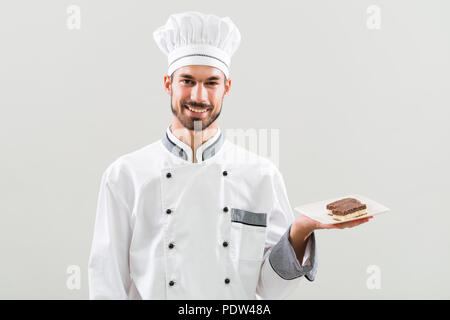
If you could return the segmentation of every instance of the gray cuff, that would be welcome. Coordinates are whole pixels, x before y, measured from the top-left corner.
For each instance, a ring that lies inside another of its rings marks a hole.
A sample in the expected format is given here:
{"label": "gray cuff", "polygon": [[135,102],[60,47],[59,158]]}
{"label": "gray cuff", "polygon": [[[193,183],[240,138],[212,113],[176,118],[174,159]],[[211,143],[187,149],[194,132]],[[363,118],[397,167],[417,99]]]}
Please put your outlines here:
{"label": "gray cuff", "polygon": [[273,247],[269,257],[269,262],[274,271],[282,278],[286,280],[292,280],[304,275],[309,281],[313,281],[317,272],[318,261],[317,257],[315,236],[314,231],[309,237],[308,241],[312,241],[311,246],[311,253],[310,257],[311,265],[305,266],[302,267],[297,259],[295,252],[289,240],[289,237],[291,225],[276,245]]}

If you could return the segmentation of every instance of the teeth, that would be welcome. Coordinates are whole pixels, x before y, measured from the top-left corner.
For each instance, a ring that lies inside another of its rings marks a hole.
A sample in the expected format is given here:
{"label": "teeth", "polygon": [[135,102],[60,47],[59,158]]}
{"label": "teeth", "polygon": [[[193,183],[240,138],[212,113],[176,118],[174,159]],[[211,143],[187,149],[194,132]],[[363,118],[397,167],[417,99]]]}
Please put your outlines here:
{"label": "teeth", "polygon": [[199,109],[193,108],[189,106],[187,106],[188,109],[194,112],[201,113],[205,112],[208,110],[206,109]]}

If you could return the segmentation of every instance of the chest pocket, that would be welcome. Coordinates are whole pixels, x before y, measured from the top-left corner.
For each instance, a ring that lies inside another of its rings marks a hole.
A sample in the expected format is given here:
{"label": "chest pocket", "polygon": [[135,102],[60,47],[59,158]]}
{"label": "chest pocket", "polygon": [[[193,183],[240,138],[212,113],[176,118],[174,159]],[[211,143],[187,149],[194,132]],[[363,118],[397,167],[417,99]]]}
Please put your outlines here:
{"label": "chest pocket", "polygon": [[267,213],[257,213],[234,208],[231,208],[231,232],[232,248],[233,257],[242,260],[262,260],[264,252],[265,238],[267,223]]}

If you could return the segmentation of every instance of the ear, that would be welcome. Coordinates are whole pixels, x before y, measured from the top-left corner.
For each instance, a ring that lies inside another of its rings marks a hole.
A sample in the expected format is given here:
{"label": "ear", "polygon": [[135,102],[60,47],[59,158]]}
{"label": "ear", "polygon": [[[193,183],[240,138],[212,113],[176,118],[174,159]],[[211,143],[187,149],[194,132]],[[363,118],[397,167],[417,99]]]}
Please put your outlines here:
{"label": "ear", "polygon": [[230,91],[231,83],[231,79],[227,79],[225,82],[225,89],[224,96],[228,95],[229,91]]}
{"label": "ear", "polygon": [[165,75],[163,80],[164,84],[164,88],[169,95],[171,95],[172,88],[171,77],[169,75]]}

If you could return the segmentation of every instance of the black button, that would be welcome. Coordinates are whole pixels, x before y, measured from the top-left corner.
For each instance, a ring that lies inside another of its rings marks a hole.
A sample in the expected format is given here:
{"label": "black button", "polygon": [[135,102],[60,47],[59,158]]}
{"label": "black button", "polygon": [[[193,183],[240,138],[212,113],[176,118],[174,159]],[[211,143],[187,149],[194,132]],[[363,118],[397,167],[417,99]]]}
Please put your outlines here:
{"label": "black button", "polygon": [[171,286],[172,286],[176,283],[174,281],[170,281],[169,284]]}
{"label": "black button", "polygon": [[224,241],[223,244],[224,247],[227,247],[228,246],[228,242],[226,241]]}
{"label": "black button", "polygon": [[172,176],[170,172],[169,171],[166,175],[167,178],[171,178],[171,176]]}
{"label": "black button", "polygon": [[172,210],[171,212],[171,209],[167,209],[166,212],[167,214],[171,214]]}
{"label": "black button", "polygon": [[227,176],[227,171],[223,171],[223,176]]}
{"label": "black button", "polygon": [[173,243],[170,243],[168,247],[171,249],[175,246],[174,245]]}
{"label": "black button", "polygon": [[224,207],[223,210],[224,212],[228,212],[228,207]]}
{"label": "black button", "polygon": [[230,279],[228,278],[226,278],[225,281],[226,284],[230,283]]}

